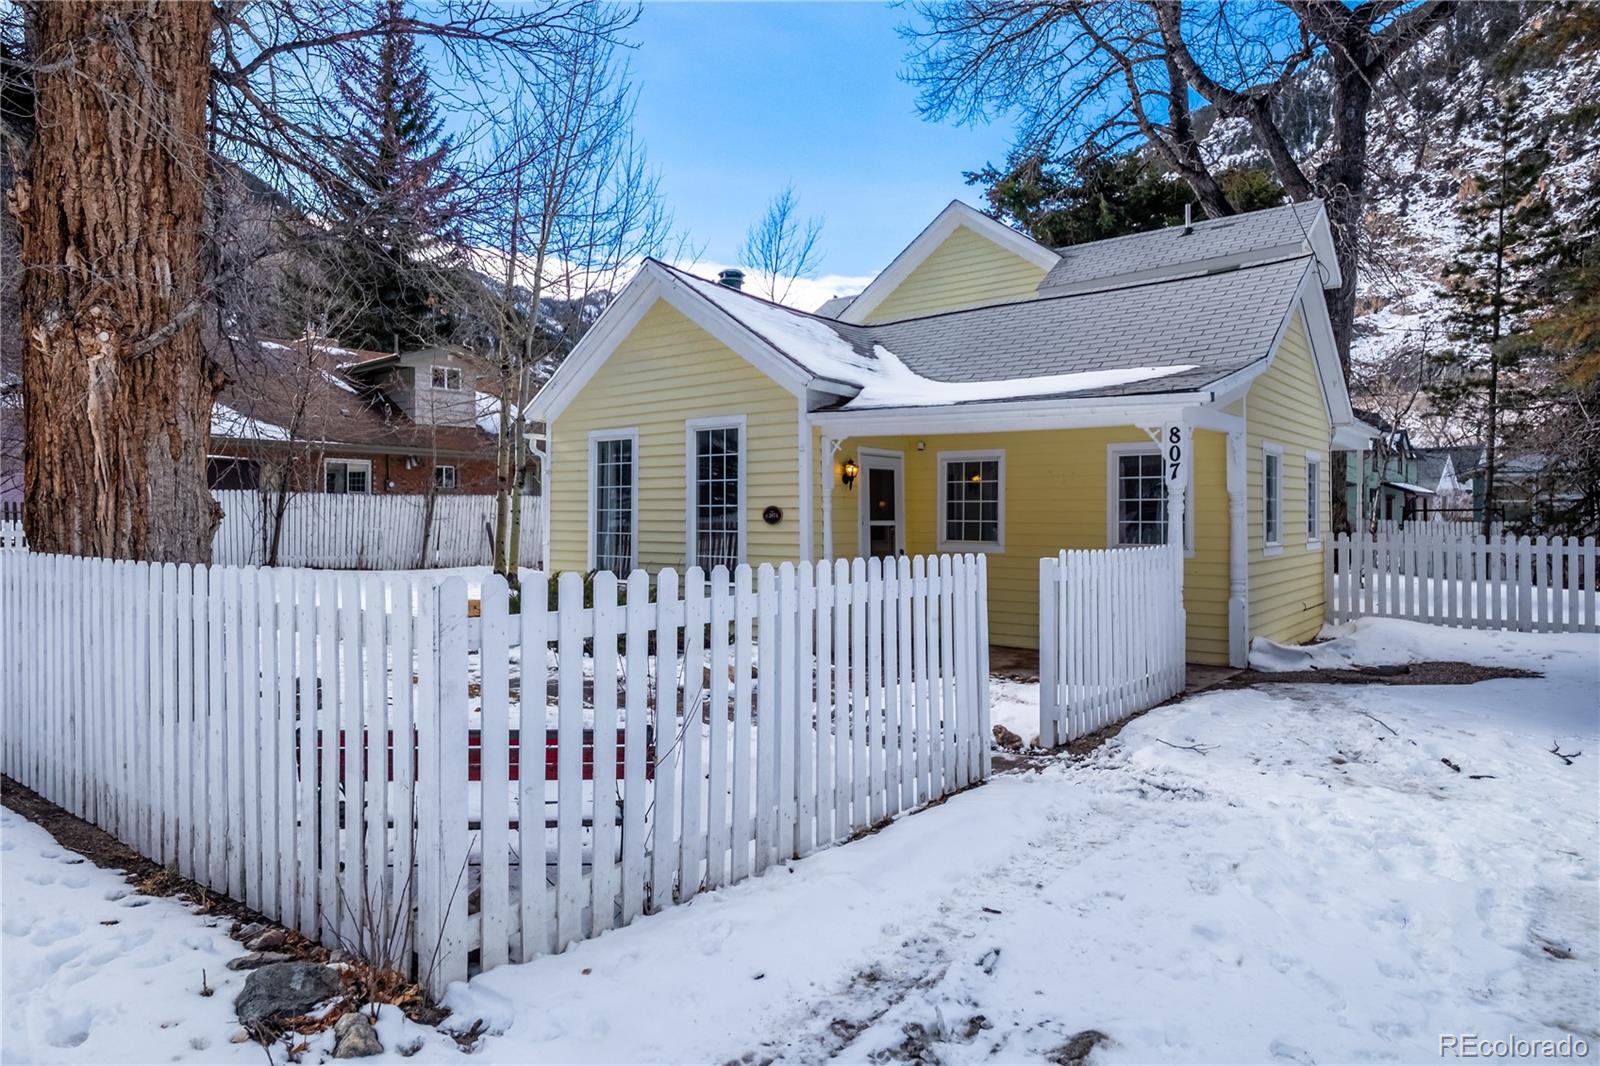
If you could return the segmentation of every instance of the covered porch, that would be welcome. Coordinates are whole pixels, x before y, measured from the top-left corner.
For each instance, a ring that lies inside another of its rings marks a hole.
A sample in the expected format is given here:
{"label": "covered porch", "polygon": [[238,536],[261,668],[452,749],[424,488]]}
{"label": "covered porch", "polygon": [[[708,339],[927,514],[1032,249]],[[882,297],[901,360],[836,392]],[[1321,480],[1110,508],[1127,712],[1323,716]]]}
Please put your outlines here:
{"label": "covered porch", "polygon": [[[1227,664],[1230,659],[1229,597],[1236,576],[1242,611],[1243,576],[1232,573],[1228,438],[1224,430],[1183,427],[1183,500],[1175,515],[1169,505],[1169,471],[1158,440],[1163,424],[1152,419],[1148,426],[1133,423],[1057,428],[979,428],[957,433],[880,433],[835,436],[823,427],[817,441],[822,498],[815,549],[820,558],[970,552],[988,556],[990,641],[1000,648],[1037,650],[1039,638],[1040,560],[1064,551],[1168,544],[1169,525],[1181,525],[1184,545],[1183,596],[1188,617],[1186,657],[1198,663]],[[1242,462],[1236,473],[1238,507],[1244,507]]]}

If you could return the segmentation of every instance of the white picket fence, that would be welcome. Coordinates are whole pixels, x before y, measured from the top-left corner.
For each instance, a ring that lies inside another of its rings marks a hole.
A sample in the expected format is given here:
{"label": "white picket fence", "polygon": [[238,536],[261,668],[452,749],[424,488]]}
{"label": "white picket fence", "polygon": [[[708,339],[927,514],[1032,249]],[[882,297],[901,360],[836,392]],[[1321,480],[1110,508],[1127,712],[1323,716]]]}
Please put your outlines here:
{"label": "white picket fence", "polygon": [[1391,617],[1464,628],[1496,628],[1548,632],[1596,632],[1600,605],[1596,591],[1597,565],[1596,539],[1497,536],[1491,538],[1419,524],[1376,535],[1337,535],[1331,545],[1327,575],[1327,618],[1336,623],[1359,617]]}
{"label": "white picket fence", "polygon": [[1040,744],[1051,748],[1093,732],[1181,692],[1185,684],[1185,616],[1178,577],[1181,560],[1165,545],[1109,549],[1065,551],[1040,561]]}
{"label": "white picket fence", "polygon": [[510,614],[505,580],[489,577],[474,619],[461,577],[434,584],[419,575],[161,565],[61,557],[13,550],[0,553],[0,753],[6,774],[180,872],[328,945],[346,945],[409,968],[436,993],[476,968],[532,958],[824,847],[988,776],[986,567],[982,556],[772,567],[678,574],[630,575],[620,600],[615,577],[599,574],[587,607],[579,574],[562,574],[553,611],[544,573],[523,573],[520,614]]}
{"label": "white picket fence", "polygon": [[[277,566],[365,570],[404,570],[421,566],[426,497],[417,495],[292,494],[285,507]],[[439,495],[435,500],[425,566],[435,567],[492,565],[492,541],[495,513],[494,495]],[[214,565],[261,566],[267,562],[274,498],[251,490],[214,490],[224,518],[213,538]],[[538,567],[542,562],[542,508],[537,497],[522,497],[518,560],[523,566]],[[0,549],[27,546],[20,522],[0,522]]]}
{"label": "white picket fence", "polygon": [[[427,501],[426,496],[301,493],[290,496],[284,514],[277,565],[366,570],[410,569],[421,565]],[[443,494],[435,497],[426,563],[430,567],[491,565],[495,496]],[[265,565],[275,503],[274,496],[250,490],[220,490],[213,492],[225,514],[213,540],[213,563],[220,565]],[[522,497],[519,560],[525,566],[538,567],[542,553],[542,510],[538,497]]]}

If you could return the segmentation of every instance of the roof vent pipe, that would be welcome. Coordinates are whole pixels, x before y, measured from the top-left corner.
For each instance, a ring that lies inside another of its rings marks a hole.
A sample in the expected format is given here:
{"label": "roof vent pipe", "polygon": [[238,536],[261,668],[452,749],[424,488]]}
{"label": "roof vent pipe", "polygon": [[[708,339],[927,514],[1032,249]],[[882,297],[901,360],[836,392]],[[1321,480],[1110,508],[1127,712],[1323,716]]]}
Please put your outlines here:
{"label": "roof vent pipe", "polygon": [[1183,235],[1187,236],[1193,233],[1192,214],[1192,204],[1186,203],[1184,206],[1184,226]]}
{"label": "roof vent pipe", "polygon": [[730,268],[719,272],[717,280],[718,284],[741,292],[744,281],[744,274],[742,270]]}

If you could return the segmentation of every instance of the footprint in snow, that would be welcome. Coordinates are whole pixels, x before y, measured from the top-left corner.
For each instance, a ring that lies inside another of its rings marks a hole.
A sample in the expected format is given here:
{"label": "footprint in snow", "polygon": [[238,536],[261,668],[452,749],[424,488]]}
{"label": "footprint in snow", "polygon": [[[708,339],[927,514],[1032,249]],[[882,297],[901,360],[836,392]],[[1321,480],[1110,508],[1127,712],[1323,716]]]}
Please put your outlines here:
{"label": "footprint in snow", "polygon": [[104,898],[108,901],[116,901],[124,898],[129,895],[129,890],[125,888],[114,888],[105,893]]}
{"label": "footprint in snow", "polygon": [[139,896],[126,899],[122,905],[126,907],[142,907],[148,905],[151,901],[149,897]]}

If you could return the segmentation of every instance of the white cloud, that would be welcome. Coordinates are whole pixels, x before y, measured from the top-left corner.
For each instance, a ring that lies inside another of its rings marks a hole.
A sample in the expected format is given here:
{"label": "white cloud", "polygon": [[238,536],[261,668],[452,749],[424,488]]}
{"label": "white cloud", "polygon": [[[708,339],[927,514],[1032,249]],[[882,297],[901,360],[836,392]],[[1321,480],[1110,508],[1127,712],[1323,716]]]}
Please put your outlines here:
{"label": "white cloud", "polygon": [[[830,274],[813,279],[796,279],[782,303],[801,311],[812,312],[834,296],[859,294],[871,281],[873,276],[857,276]],[[715,280],[721,270],[728,268],[730,264],[702,260],[690,262],[674,262],[672,266],[708,280]],[[740,267],[745,270],[744,292],[765,296],[766,287],[763,283],[765,276],[755,271]]]}

